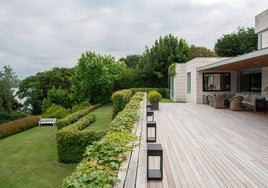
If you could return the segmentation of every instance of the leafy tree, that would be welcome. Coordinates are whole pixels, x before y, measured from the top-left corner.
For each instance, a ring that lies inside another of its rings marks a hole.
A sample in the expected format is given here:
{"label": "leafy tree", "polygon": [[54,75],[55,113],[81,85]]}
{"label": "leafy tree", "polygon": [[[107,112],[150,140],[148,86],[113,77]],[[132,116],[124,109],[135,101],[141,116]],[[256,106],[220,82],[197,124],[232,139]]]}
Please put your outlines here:
{"label": "leafy tree", "polygon": [[146,49],[138,65],[138,72],[140,80],[141,86],[150,87],[168,87],[168,68],[173,62],[180,63],[185,63],[187,60],[187,54],[189,47],[184,39],[179,39],[169,34],[156,40],[154,44],[151,49],[146,47]]}
{"label": "leafy tree", "polygon": [[187,54],[187,57],[188,61],[189,61],[195,58],[200,57],[216,57],[217,55],[211,50],[205,47],[200,47],[193,45],[191,45]]}
{"label": "leafy tree", "polygon": [[72,107],[71,95],[69,93],[66,89],[60,89],[62,88],[56,89],[54,85],[48,92],[47,95],[47,99],[46,97],[43,101],[42,110],[44,112],[46,112],[46,108],[47,110],[52,104],[59,105],[67,109]]}
{"label": "leafy tree", "polygon": [[228,57],[240,55],[246,53],[253,52],[251,51],[257,50],[257,46],[258,40],[257,34],[255,34],[255,32],[254,28],[248,28],[246,29],[242,27],[243,28],[238,28],[238,31],[230,34],[223,35],[223,37],[219,38],[216,43],[214,49],[215,53],[219,56],[224,57]]}
{"label": "leafy tree", "polygon": [[22,81],[21,82],[19,86],[19,89],[18,94],[20,98],[26,98],[26,100],[24,104],[26,109],[30,111],[33,114],[41,114],[42,112],[42,101],[46,98],[47,98],[48,91],[53,88],[53,86],[57,89],[62,88],[60,89],[67,90],[70,94],[71,92],[71,83],[70,79],[73,74],[74,70],[73,69],[65,68],[58,68],[56,67],[51,70],[43,72],[40,72],[33,76],[28,77]]}
{"label": "leafy tree", "polygon": [[131,68],[135,68],[138,63],[142,57],[141,55],[134,54],[132,55],[128,55],[124,58],[120,58],[120,61],[126,62],[124,63],[128,66],[127,67]]}
{"label": "leafy tree", "polygon": [[18,103],[15,100],[12,88],[16,86],[18,84],[18,80],[16,75],[15,74],[12,70],[12,68],[8,65],[6,66],[4,66],[4,70],[2,73],[0,70],[0,110],[8,114],[10,114],[12,111],[12,107],[14,103]]}
{"label": "leafy tree", "polygon": [[111,56],[104,56],[98,55],[93,52],[88,51],[83,53],[80,58],[75,68],[75,73],[72,78],[72,82],[74,94],[74,96],[78,104],[84,101],[88,101],[93,104],[107,102],[109,101],[113,91],[115,90],[115,83],[120,77],[122,70],[127,67],[124,63],[118,62]]}

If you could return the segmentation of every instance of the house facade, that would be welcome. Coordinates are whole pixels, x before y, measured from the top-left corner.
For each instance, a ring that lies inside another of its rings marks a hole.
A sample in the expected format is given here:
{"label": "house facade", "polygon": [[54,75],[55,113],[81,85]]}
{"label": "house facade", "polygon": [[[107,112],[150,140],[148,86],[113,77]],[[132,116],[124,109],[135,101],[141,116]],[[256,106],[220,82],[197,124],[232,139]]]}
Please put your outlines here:
{"label": "house facade", "polygon": [[246,93],[258,95],[263,95],[263,89],[268,86],[268,9],[255,17],[255,30],[258,35],[258,50],[250,53],[230,58],[196,58],[184,64],[176,64],[175,70],[176,74],[170,78],[170,98],[177,102],[204,103],[206,102],[206,96],[210,93],[218,95],[231,96],[237,93]]}

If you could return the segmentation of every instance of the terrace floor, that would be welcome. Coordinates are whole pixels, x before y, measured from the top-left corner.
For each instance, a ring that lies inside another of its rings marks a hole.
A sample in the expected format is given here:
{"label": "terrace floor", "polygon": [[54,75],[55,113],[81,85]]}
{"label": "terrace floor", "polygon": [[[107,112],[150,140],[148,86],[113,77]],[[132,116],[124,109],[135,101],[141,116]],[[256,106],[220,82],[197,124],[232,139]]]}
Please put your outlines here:
{"label": "terrace floor", "polygon": [[[160,103],[160,111],[154,111],[155,120],[157,124],[157,143],[161,143],[163,148],[164,166],[164,175],[162,181],[151,180],[147,181],[147,187],[150,188],[201,187],[210,187],[214,188],[219,187],[268,187],[268,113],[260,112],[256,113],[244,111],[232,111],[228,109],[215,109],[207,105],[184,103]],[[144,166],[147,156],[140,156],[140,165]],[[142,143],[145,143],[144,133],[147,125],[142,126]],[[136,175],[143,179],[146,177],[146,171]],[[147,152],[140,152],[140,155],[144,155]]]}

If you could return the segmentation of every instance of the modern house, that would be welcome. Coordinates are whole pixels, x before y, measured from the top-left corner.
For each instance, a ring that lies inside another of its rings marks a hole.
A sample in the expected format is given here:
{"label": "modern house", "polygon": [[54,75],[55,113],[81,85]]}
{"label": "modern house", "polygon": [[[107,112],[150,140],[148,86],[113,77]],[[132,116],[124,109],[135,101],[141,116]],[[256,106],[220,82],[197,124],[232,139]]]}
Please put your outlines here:
{"label": "modern house", "polygon": [[210,93],[221,95],[229,96],[239,93],[245,93],[258,95],[260,96],[266,94],[262,91],[268,86],[268,9],[255,16],[255,31],[258,35],[258,50],[250,53],[230,58],[196,58],[184,64],[176,64],[175,75],[170,78],[170,98],[176,102],[205,103],[205,97]]}

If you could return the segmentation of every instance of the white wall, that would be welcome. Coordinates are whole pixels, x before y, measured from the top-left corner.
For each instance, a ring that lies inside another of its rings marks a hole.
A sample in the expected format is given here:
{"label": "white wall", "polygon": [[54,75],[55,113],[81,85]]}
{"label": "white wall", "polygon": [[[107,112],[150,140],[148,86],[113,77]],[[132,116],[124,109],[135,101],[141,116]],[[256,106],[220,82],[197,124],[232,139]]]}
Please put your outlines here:
{"label": "white wall", "polygon": [[[198,72],[197,69],[199,67],[214,63],[221,60],[222,60],[227,58],[196,58],[184,64],[176,64],[176,74],[174,78],[174,95],[173,100],[177,102],[203,103],[202,102],[203,91],[202,79],[203,81],[203,72]],[[191,93],[187,93],[187,73],[191,72]]]}
{"label": "white wall", "polygon": [[261,42],[259,38],[258,43],[259,50],[260,49],[268,47],[268,9],[258,14],[255,18],[255,32],[258,33],[258,37],[262,36],[261,37]]}
{"label": "white wall", "polygon": [[186,64],[176,64],[176,74],[174,78],[174,96],[173,100],[177,102],[185,102],[186,86],[187,86],[186,84],[187,74],[185,70]]}

